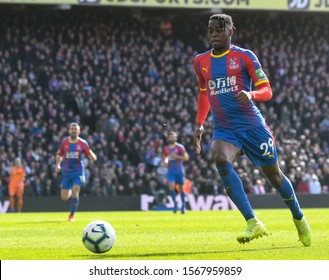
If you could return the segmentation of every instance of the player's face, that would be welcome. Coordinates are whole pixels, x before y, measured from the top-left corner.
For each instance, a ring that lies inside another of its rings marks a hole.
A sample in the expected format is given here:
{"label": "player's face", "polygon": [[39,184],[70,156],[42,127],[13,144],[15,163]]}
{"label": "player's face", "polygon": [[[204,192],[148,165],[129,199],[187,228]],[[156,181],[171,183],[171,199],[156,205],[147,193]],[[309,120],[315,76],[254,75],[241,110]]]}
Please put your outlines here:
{"label": "player's face", "polygon": [[78,136],[80,132],[80,128],[76,125],[74,125],[74,124],[70,126],[69,130],[69,134],[71,139],[76,139]]}
{"label": "player's face", "polygon": [[220,25],[218,20],[214,19],[215,20],[210,20],[208,24],[208,31],[209,41],[211,45],[214,49],[215,50],[215,54],[220,54],[228,50],[231,43],[231,37],[233,33],[233,31],[231,28],[227,27],[224,31]]}
{"label": "player's face", "polygon": [[170,144],[174,144],[177,140],[177,134],[173,133],[172,133],[168,135],[168,141]]}
{"label": "player's face", "polygon": [[20,167],[21,167],[22,163],[21,165],[21,160],[19,159],[15,159],[15,166]]}

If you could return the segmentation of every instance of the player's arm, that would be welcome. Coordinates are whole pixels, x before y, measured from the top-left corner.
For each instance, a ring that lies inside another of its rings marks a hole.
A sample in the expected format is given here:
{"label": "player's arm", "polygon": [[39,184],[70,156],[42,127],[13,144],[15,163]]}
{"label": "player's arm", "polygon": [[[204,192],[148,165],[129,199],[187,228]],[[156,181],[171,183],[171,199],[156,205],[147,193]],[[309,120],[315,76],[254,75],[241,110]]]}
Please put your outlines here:
{"label": "player's arm", "polygon": [[198,101],[197,112],[197,121],[196,119],[197,124],[194,135],[194,142],[195,150],[196,154],[200,154],[201,150],[201,143],[202,135],[204,130],[203,126],[204,124],[210,109],[210,105],[208,97],[206,91],[206,82],[202,75],[201,76],[200,66],[197,59],[195,59],[194,62],[194,69],[197,76],[198,83],[199,87]]}
{"label": "player's arm", "polygon": [[201,145],[202,135],[204,131],[204,129],[203,125],[205,122],[207,116],[210,109],[210,105],[206,91],[204,91],[200,89],[199,91],[198,100],[198,104],[197,123],[196,128],[194,134],[194,142],[195,150],[196,154],[200,154],[201,150]]}
{"label": "player's arm", "polygon": [[88,151],[90,152],[88,156],[89,159],[92,163],[96,161],[97,159],[97,157],[95,153],[91,150]]}
{"label": "player's arm", "polygon": [[169,161],[169,157],[168,156],[164,157],[163,155],[162,160],[162,165],[166,167],[168,167]]}
{"label": "player's arm", "polygon": [[59,153],[56,154],[55,165],[55,172],[58,173],[60,172],[61,168],[61,163],[63,158],[62,157]]}
{"label": "player's arm", "polygon": [[183,155],[179,155],[175,154],[172,155],[174,159],[183,161],[187,161],[189,160],[189,156],[187,152],[185,151]]}
{"label": "player's arm", "polygon": [[92,163],[93,163],[97,160],[97,156],[96,155],[90,148],[88,143],[86,141],[83,146],[84,148],[83,147],[84,151],[84,154],[88,157],[91,162]]}
{"label": "player's arm", "polygon": [[245,104],[251,101],[251,100],[259,102],[263,102],[267,101],[271,99],[273,94],[272,95],[272,90],[271,86],[267,83],[268,84],[262,84],[258,86],[256,90],[250,91],[249,92],[244,90],[240,91],[235,97],[238,102],[244,104]]}
{"label": "player's arm", "polygon": [[23,171],[22,182],[24,182],[26,177],[26,171],[25,167],[23,167]]}
{"label": "player's arm", "polygon": [[189,156],[187,152],[185,152],[183,156],[183,160],[182,158],[183,161],[188,161],[189,160]]}
{"label": "player's arm", "polygon": [[246,62],[247,71],[253,82],[255,90],[249,91],[242,90],[235,96],[236,100],[240,103],[245,104],[252,100],[258,102],[263,102],[267,101],[271,99],[273,94],[269,81],[260,64],[257,57],[254,53],[250,52],[248,56],[245,58]]}
{"label": "player's arm", "polygon": [[257,90],[252,91],[250,92],[251,96],[251,100],[258,101],[256,102],[260,101],[264,102],[270,100],[272,97],[273,96],[272,89],[269,83],[265,83],[267,84],[262,84],[258,86],[257,85]]}
{"label": "player's arm", "polygon": [[61,171],[61,164],[63,159],[64,151],[63,146],[64,148],[64,140],[60,145],[60,146],[56,155],[55,162],[55,172],[58,173]]}
{"label": "player's arm", "polygon": [[168,167],[169,161],[169,154],[166,147],[165,146],[164,151],[162,157],[162,161],[161,161],[163,166]]}

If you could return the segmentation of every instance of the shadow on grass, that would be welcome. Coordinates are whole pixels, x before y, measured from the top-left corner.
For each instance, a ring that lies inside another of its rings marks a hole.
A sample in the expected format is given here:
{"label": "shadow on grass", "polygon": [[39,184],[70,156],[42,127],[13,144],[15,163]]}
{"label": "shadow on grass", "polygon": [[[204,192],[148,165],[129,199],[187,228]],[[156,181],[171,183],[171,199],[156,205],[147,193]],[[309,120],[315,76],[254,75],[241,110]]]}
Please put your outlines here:
{"label": "shadow on grass", "polygon": [[163,253],[159,253],[139,254],[133,255],[129,258],[130,256],[126,254],[115,254],[107,253],[91,255],[90,254],[86,255],[72,255],[73,258],[86,259],[90,260],[113,259],[133,259],[135,260],[139,258],[151,258],[149,259],[160,257],[168,257],[169,261],[171,256],[181,256],[184,261],[184,256],[197,255],[224,254],[231,253],[246,252],[267,251],[282,250],[300,248],[300,246],[290,246],[288,247],[273,247],[269,248],[251,249],[226,250],[215,251],[195,252],[183,252]]}

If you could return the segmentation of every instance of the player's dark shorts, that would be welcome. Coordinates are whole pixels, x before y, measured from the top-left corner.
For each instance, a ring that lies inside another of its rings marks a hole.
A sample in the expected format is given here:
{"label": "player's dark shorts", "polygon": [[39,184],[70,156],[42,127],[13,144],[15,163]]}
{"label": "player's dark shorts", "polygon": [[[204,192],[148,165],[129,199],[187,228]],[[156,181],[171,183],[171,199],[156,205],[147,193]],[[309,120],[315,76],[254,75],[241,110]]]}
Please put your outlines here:
{"label": "player's dark shorts", "polygon": [[168,172],[167,174],[167,178],[169,182],[174,182],[179,185],[184,185],[185,179],[184,175],[185,174],[181,173]]}
{"label": "player's dark shorts", "polygon": [[274,138],[268,126],[267,125],[263,125],[249,130],[243,131],[236,131],[228,129],[223,128],[215,130],[213,134],[212,141],[220,139],[230,143],[238,147],[245,153],[255,166],[268,166],[272,165],[276,163],[278,159],[277,152],[275,145]]}
{"label": "player's dark shorts", "polygon": [[85,185],[85,176],[80,173],[75,173],[77,174],[73,174],[63,175],[62,184],[62,189],[71,190],[74,184],[75,185],[79,185],[80,187],[84,187]]}

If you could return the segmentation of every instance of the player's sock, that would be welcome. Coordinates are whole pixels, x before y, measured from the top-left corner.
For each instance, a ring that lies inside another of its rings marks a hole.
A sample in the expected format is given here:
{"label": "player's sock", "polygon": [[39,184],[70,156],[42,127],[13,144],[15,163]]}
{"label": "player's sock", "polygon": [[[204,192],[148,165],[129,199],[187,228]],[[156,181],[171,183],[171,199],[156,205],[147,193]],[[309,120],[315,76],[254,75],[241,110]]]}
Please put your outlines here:
{"label": "player's sock", "polygon": [[79,204],[79,197],[75,197],[75,198],[72,197],[70,201],[70,208],[71,210],[70,215],[73,216],[77,209]]}
{"label": "player's sock", "polygon": [[178,211],[177,210],[177,206],[176,197],[177,194],[175,190],[171,190],[170,193],[173,200],[174,206],[174,212]]}
{"label": "player's sock", "polygon": [[181,213],[183,214],[185,213],[186,205],[185,199],[186,195],[184,191],[182,189],[181,194],[181,198],[182,204]]}
{"label": "player's sock", "polygon": [[232,163],[226,162],[224,166],[218,165],[217,164],[217,168],[227,194],[237,207],[240,211],[246,220],[248,220],[255,217],[252,209],[248,199],[245,193],[242,182],[238,175],[233,168]]}
{"label": "player's sock", "polygon": [[292,185],[289,179],[288,179],[285,175],[281,186],[278,190],[282,198],[285,203],[289,208],[292,213],[293,217],[298,220],[301,220],[303,216],[303,212],[301,210]]}

